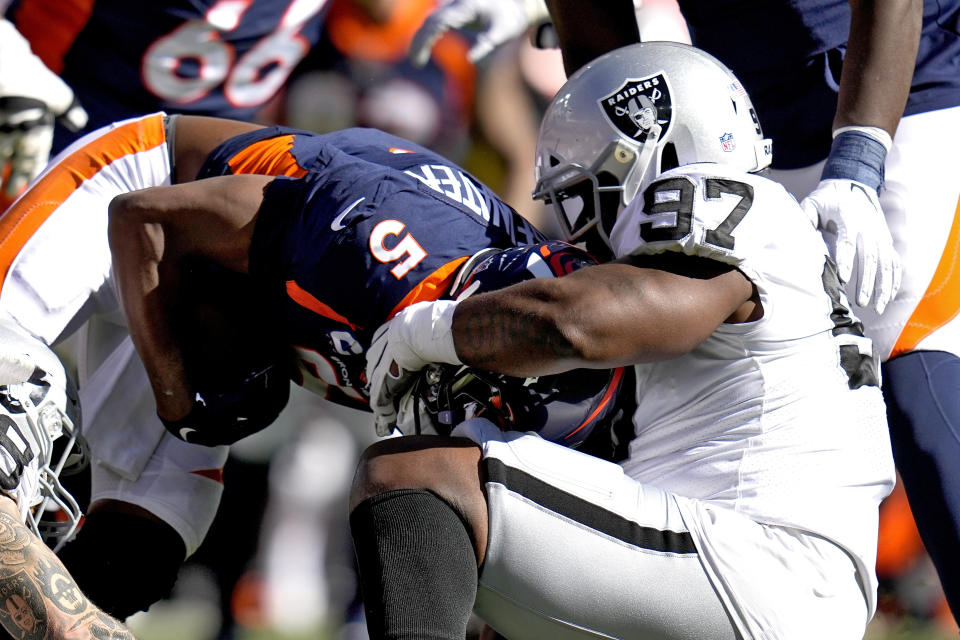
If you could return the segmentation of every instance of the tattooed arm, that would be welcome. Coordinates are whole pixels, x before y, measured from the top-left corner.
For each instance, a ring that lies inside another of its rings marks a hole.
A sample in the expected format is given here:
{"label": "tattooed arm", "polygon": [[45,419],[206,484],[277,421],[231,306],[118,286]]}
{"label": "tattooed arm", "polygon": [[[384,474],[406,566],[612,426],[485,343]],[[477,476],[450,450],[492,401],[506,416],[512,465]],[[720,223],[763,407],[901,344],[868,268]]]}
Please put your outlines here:
{"label": "tattooed arm", "polygon": [[21,522],[14,500],[0,494],[0,625],[16,640],[134,640],[134,636],[118,621],[105,614],[87,599],[54,553]]}

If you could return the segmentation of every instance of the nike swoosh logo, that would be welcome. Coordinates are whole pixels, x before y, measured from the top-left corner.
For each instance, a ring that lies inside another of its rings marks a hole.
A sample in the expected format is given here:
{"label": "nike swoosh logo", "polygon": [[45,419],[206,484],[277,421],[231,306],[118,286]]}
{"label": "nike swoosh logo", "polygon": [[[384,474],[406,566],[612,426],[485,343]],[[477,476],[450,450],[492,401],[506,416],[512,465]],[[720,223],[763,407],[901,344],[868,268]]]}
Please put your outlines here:
{"label": "nike swoosh logo", "polygon": [[188,435],[196,431],[194,428],[184,427],[179,430],[179,438],[186,442],[189,442]]}
{"label": "nike swoosh logo", "polygon": [[360,197],[340,213],[332,222],[330,226],[333,231],[338,231],[343,229],[346,227],[341,223],[347,215],[358,205],[365,200],[365,197]]}

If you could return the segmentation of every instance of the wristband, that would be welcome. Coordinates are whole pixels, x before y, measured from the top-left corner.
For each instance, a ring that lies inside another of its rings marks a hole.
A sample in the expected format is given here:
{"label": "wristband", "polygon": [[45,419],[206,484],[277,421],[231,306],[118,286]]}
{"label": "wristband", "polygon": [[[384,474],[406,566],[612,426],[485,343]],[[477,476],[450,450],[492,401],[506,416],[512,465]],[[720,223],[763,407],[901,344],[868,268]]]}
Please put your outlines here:
{"label": "wristband", "polygon": [[463,364],[455,351],[452,333],[452,321],[454,311],[458,303],[452,300],[439,300],[427,303],[420,303],[409,306],[399,318],[402,323],[402,330],[411,349],[425,362],[434,363]]}
{"label": "wristband", "polygon": [[884,130],[873,127],[842,127],[835,132],[830,151],[822,172],[821,180],[834,179],[843,179],[855,181],[868,186],[879,192],[884,182],[884,164],[890,141],[890,136]]}

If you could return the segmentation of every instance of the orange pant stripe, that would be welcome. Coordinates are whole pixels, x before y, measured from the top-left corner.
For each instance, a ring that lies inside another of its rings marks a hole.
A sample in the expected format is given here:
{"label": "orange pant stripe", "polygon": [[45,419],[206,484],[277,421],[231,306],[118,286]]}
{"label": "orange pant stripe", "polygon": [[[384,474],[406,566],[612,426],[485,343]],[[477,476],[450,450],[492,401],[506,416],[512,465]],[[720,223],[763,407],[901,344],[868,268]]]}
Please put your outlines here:
{"label": "orange pant stripe", "polygon": [[0,216],[0,289],[15,258],[37,230],[64,201],[103,168],[124,156],[149,150],[166,143],[162,114],[156,114],[123,125],[90,142],[63,159],[45,174],[11,207]]}

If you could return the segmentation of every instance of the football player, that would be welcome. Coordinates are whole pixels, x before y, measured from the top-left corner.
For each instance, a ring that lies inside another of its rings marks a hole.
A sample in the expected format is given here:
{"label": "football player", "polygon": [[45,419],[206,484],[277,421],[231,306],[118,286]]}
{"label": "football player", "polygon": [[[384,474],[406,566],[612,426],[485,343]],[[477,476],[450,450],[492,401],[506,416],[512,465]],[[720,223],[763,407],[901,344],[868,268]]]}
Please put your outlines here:
{"label": "football player", "polygon": [[[459,268],[475,251],[543,241],[542,234],[463,169],[437,155],[404,139],[372,129],[351,129],[319,136],[297,138],[291,152],[311,158],[301,178],[275,178],[270,175],[230,175],[125,193],[114,198],[110,204],[109,233],[116,282],[132,338],[146,366],[157,403],[156,409],[169,431],[190,442],[219,445],[245,436],[245,425],[218,418],[198,395],[186,372],[182,349],[167,318],[176,303],[183,259],[206,261],[251,278],[250,305],[266,305],[279,320],[285,341],[295,346],[302,385],[338,402],[366,409],[365,352],[373,331],[398,310],[416,301],[445,295]],[[256,132],[233,139],[210,156],[215,165],[266,133]]]}
{"label": "football player", "polygon": [[[395,439],[377,443],[364,454],[351,495],[351,522],[371,638],[461,638],[472,608],[504,637],[726,638],[799,637],[860,638],[876,606],[875,554],[879,503],[893,487],[894,474],[876,361],[842,290],[835,265],[810,219],[780,185],[756,174],[770,163],[770,143],[761,135],[750,100],[737,78],[711,56],[676,43],[644,43],[609,52],[572,76],[548,108],[542,123],[537,152],[538,195],[551,201],[572,237],[603,241],[619,258],[554,280],[538,279],[461,300],[414,304],[396,315],[368,353],[371,405],[384,425],[393,423],[396,397],[425,362],[463,363],[514,376],[538,376],[574,368],[635,364],[637,408],[627,457],[619,466],[521,432],[504,432],[481,417],[461,423],[450,438]],[[654,118],[640,120],[641,104],[654,106]]]}
{"label": "football player", "polygon": [[[960,412],[951,400],[960,375],[960,349],[956,338],[960,301],[952,294],[960,188],[952,173],[952,154],[960,141],[960,73],[956,72],[960,51],[960,1],[904,0],[885,2],[831,0],[782,3],[720,3],[679,0],[694,43],[724,61],[741,77],[778,149],[770,177],[783,183],[816,220],[841,269],[841,276],[852,275],[846,287],[880,356],[894,453],[924,544],[935,565],[955,618],[960,617],[960,560],[954,551],[960,544],[960,472],[955,462],[960,452],[956,435]],[[608,2],[601,13],[580,0],[549,0],[567,67],[571,72],[601,53],[639,40],[632,19],[633,1]],[[427,20],[420,47],[428,47],[435,33],[469,24],[501,25],[500,30],[485,32],[500,42],[521,32],[526,26],[499,16],[538,4],[532,0],[503,3],[480,0],[455,0]],[[894,256],[888,250],[887,227],[902,266],[902,287],[896,285]],[[729,37],[743,28],[744,37]]]}
{"label": "football player", "polygon": [[203,0],[188,3],[156,2],[145,4],[89,2],[68,6],[52,5],[34,0],[0,0],[0,32],[0,164],[10,160],[13,174],[0,198],[0,210],[6,207],[26,181],[41,170],[51,149],[56,153],[83,134],[113,122],[160,110],[248,120],[281,89],[291,72],[319,40],[327,0]]}
{"label": "football player", "polygon": [[40,536],[39,524],[47,508],[55,509],[65,517],[56,523],[47,523],[44,529],[46,540],[57,546],[74,531],[80,514],[77,504],[60,483],[60,476],[75,472],[88,461],[79,428],[79,410],[76,388],[57,356],[42,342],[4,315],[0,322],[0,627],[15,638],[47,638],[59,640],[78,636],[129,639],[134,638],[123,625],[96,607],[84,594],[61,562]]}
{"label": "football player", "polygon": [[[84,435],[91,447],[92,501],[82,532],[59,552],[86,593],[104,609],[121,618],[147,606],[167,592],[184,557],[196,549],[214,517],[222,489],[218,474],[226,456],[225,448],[190,447],[165,434],[155,416],[148,384],[126,333],[113,291],[106,229],[109,198],[124,191],[195,178],[207,155],[222,142],[239,133],[261,128],[256,125],[208,118],[168,117],[161,113],[110,125],[81,139],[57,157],[34,185],[0,217],[0,245],[3,257],[0,270],[0,314],[18,330],[45,345],[61,347],[69,336],[79,346],[76,364],[84,415]],[[273,146],[253,146],[233,155],[246,161],[245,170],[297,172],[296,160],[288,153],[291,137],[279,138]],[[140,553],[147,540],[153,553]],[[226,157],[220,170],[232,171]]]}
{"label": "football player", "polygon": [[[199,178],[246,173],[302,177],[338,158],[407,158],[410,174],[397,170],[390,180],[405,180],[415,195],[408,211],[455,202],[464,233],[455,235],[447,253],[542,239],[538,232],[459,168],[400,139],[370,130],[348,131],[324,136],[221,119],[158,113],[113,124],[86,136],[67,148],[0,219],[0,314],[45,345],[59,345],[89,319],[79,340],[78,375],[86,420],[84,431],[92,451],[92,502],[82,530],[60,553],[84,589],[102,608],[122,618],[150,604],[169,590],[181,561],[198,547],[214,517],[222,489],[220,474],[227,448],[190,445],[167,433],[160,423],[145,372],[129,339],[114,289],[107,230],[110,199],[127,192],[174,183],[173,192]],[[267,361],[237,377],[234,389],[214,386],[231,368],[222,362],[214,374],[208,373],[219,355],[230,361],[229,348],[192,359],[192,381],[207,385],[200,390],[208,414],[227,415],[247,431],[233,430],[224,441],[202,431],[191,440],[213,444],[235,440],[270,421],[284,404],[290,376]],[[224,300],[241,310],[222,329],[274,314],[273,297],[252,308],[246,297],[253,289],[235,276],[192,261],[183,290],[190,298],[176,309],[180,324],[199,319],[184,335],[188,340],[208,316],[202,304]],[[313,342],[305,342],[307,380],[330,392],[328,397],[367,408],[358,383],[364,365],[350,328],[334,324],[317,352]],[[385,246],[374,255],[363,244],[364,256],[393,270],[380,275],[393,281],[412,269],[411,291],[391,290],[397,297],[427,295],[449,274],[441,270],[421,282],[413,278],[443,256],[423,257],[412,239],[392,248],[396,220],[379,228]],[[241,356],[270,343],[268,331],[251,344],[228,344]],[[311,294],[290,285],[292,296],[312,310]],[[344,218],[354,206],[383,192],[375,190],[344,204]],[[214,187],[252,176],[231,176],[201,181]],[[289,190],[312,188],[319,180],[301,183],[291,178]],[[334,259],[329,272],[345,278]],[[174,430],[180,438],[189,433],[182,427]],[[316,273],[316,281],[327,281],[326,274]],[[329,222],[333,232],[342,219]],[[194,339],[198,351],[207,346]],[[377,326],[387,318],[375,316]]]}

